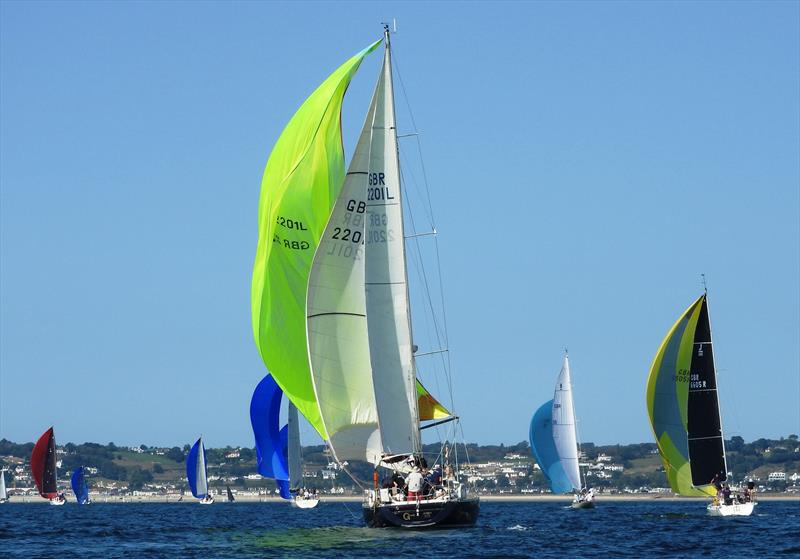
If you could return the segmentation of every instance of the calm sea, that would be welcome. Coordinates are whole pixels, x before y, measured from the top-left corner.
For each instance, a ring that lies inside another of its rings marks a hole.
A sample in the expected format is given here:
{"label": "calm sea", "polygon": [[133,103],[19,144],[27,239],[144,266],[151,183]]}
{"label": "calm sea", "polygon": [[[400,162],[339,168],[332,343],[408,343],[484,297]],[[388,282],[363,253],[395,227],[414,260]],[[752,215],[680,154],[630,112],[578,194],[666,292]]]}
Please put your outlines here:
{"label": "calm sea", "polygon": [[752,518],[707,518],[702,502],[645,502],[600,502],[596,510],[573,511],[558,503],[482,503],[480,523],[472,529],[417,532],[363,528],[359,503],[321,503],[317,510],[303,511],[284,504],[219,503],[209,506],[193,504],[94,504],[83,507],[70,503],[62,507],[34,504],[0,504],[0,558],[190,558],[309,557],[375,558],[392,556],[417,558],[456,557],[554,557],[721,557],[787,557],[800,555],[800,502],[761,502]]}

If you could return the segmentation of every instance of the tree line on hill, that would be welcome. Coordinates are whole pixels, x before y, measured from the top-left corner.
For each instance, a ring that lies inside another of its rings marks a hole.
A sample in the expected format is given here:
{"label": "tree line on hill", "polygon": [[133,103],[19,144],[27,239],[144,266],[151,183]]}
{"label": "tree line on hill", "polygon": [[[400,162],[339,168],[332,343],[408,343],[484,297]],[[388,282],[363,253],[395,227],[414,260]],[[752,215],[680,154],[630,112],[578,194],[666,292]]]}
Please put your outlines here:
{"label": "tree line on hill", "polygon": [[[127,448],[120,448],[112,442],[105,445],[96,443],[66,444],[60,447],[64,452],[59,455],[62,470],[69,471],[79,466],[91,466],[98,469],[96,477],[123,482],[132,490],[157,480],[183,480],[183,466],[190,447],[151,448],[141,444],[136,454]],[[788,472],[800,470],[800,445],[796,434],[776,440],[762,438],[748,443],[736,435],[726,442],[729,469],[736,479],[741,479],[763,465]],[[529,464],[527,485],[532,487],[545,486],[545,480],[541,473],[534,469],[528,441],[523,441],[513,445],[479,445],[472,443],[450,448],[451,461],[456,455],[461,464],[472,463],[502,462],[507,455],[519,455]],[[255,449],[239,448],[206,448],[207,462],[221,476],[238,477],[240,486],[247,486],[244,476],[255,473]],[[588,461],[594,461],[602,453],[628,470],[639,460],[653,456],[657,450],[655,443],[644,443],[624,445],[598,445],[584,442],[582,449]],[[666,487],[666,481],[660,461],[654,461],[655,466],[646,472],[639,468],[634,472],[613,472],[610,478],[592,480],[594,486],[623,487]],[[3,457],[16,457],[28,464],[34,443],[17,444],[5,439],[0,439],[0,465],[8,466]],[[331,460],[324,445],[303,447],[303,459],[306,465],[324,468]],[[347,465],[348,471],[361,479],[368,480],[372,478],[372,466],[365,462],[354,461]],[[441,444],[424,445],[423,451],[431,463],[442,462]],[[503,488],[509,484],[509,480],[500,478],[493,487]],[[249,484],[270,487],[264,479]],[[349,485],[349,480],[340,477],[339,484]],[[226,458],[235,450],[239,453],[237,458]],[[142,458],[133,460],[137,453]],[[316,484],[325,486],[317,479]]]}

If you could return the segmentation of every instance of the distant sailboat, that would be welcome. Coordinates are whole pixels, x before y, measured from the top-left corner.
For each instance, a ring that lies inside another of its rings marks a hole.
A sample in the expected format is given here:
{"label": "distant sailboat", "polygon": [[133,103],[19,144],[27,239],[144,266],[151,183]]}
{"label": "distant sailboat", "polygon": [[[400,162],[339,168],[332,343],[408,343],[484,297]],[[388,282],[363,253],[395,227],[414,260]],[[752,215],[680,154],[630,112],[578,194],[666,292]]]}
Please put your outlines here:
{"label": "distant sailboat", "polygon": [[648,414],[669,483],[675,493],[688,496],[713,496],[713,502],[707,506],[708,514],[716,516],[747,516],[752,514],[755,504],[750,493],[739,502],[732,500],[726,503],[718,489],[727,479],[727,467],[719,404],[707,296],[706,292],[686,310],[672,327],[662,342],[653,361],[648,379],[646,398]]}
{"label": "distant sailboat", "polygon": [[201,436],[192,447],[187,457],[186,468],[188,484],[192,493],[195,498],[199,499],[201,504],[210,504],[214,502],[214,499],[209,492],[207,478],[207,468],[205,452]]}
{"label": "distant sailboat", "polygon": [[232,491],[229,485],[226,485],[227,499],[228,502],[235,502],[235,499]]}
{"label": "distant sailboat", "polygon": [[5,476],[5,470],[0,470],[0,503],[7,502],[9,499],[6,487]]}
{"label": "distant sailboat", "polygon": [[[311,94],[287,125],[273,149],[264,172],[259,207],[259,239],[252,281],[252,313],[254,336],[264,362],[281,389],[327,443],[335,460],[346,469],[349,460],[367,460],[375,466],[374,485],[366,492],[362,512],[368,527],[393,526],[415,528],[474,525],[479,513],[479,499],[467,496],[467,487],[443,444],[444,475],[436,475],[432,491],[423,491],[422,470],[426,464],[422,452],[416,359],[411,325],[398,142],[395,118],[389,27],[382,38],[346,61]],[[341,111],[344,93],[363,59],[383,42],[385,46],[382,67],[349,168],[345,169],[341,135]],[[410,475],[409,495],[392,495],[378,487],[379,470]],[[454,415],[440,422],[458,420]]]}
{"label": "distant sailboat", "polygon": [[88,486],[85,478],[84,467],[77,467],[74,471],[71,477],[71,485],[77,501],[81,505],[90,503]]}
{"label": "distant sailboat", "polygon": [[557,379],[553,398],[541,406],[533,416],[530,427],[530,442],[532,451],[542,472],[550,482],[552,493],[565,493],[575,490],[576,494],[572,507],[577,508],[592,508],[594,504],[594,491],[584,488],[581,482],[576,425],[572,395],[571,376],[568,356],[565,354],[562,368]]}
{"label": "distant sailboat", "polygon": [[32,475],[39,494],[44,498],[48,499],[51,505],[63,505],[67,500],[57,491],[57,472],[56,445],[53,428],[51,427],[39,438],[33,449],[30,462]]}
{"label": "distant sailboat", "polygon": [[256,444],[257,470],[262,476],[275,480],[282,498],[290,500],[300,508],[313,508],[319,503],[318,498],[308,498],[309,493],[302,486],[302,460],[299,430],[299,419],[297,409],[289,400],[288,405],[288,423],[284,426],[280,426],[280,412],[283,393],[271,375],[266,375],[257,386],[251,399],[250,416]]}

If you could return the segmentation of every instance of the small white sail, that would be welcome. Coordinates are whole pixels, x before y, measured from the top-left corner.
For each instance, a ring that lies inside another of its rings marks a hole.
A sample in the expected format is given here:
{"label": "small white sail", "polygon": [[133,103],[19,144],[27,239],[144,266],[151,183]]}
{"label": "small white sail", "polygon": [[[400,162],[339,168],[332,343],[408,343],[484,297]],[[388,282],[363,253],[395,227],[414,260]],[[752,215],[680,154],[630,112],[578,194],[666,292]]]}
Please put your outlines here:
{"label": "small white sail", "polygon": [[298,413],[297,408],[289,401],[288,410],[288,438],[287,442],[288,448],[288,468],[290,487],[293,491],[299,488],[303,485],[302,470],[302,460],[300,439]]}
{"label": "small white sail", "polygon": [[565,354],[563,366],[557,379],[553,401],[552,420],[552,429],[553,437],[559,458],[567,475],[575,490],[581,490],[581,485],[578,458],[576,428],[571,383],[571,378],[568,358]]}
{"label": "small white sail", "polygon": [[5,480],[4,470],[0,470],[0,501],[8,499]]}
{"label": "small white sail", "polygon": [[198,495],[208,495],[208,487],[206,473],[206,459],[204,449],[204,445],[201,438],[198,450],[196,468],[196,490]]}
{"label": "small white sail", "polygon": [[370,355],[383,451],[387,454],[414,453],[420,451],[420,442],[415,370],[414,366],[404,241],[404,234],[392,82],[390,51],[387,43],[381,76],[377,85],[367,185],[366,265],[366,302]]}

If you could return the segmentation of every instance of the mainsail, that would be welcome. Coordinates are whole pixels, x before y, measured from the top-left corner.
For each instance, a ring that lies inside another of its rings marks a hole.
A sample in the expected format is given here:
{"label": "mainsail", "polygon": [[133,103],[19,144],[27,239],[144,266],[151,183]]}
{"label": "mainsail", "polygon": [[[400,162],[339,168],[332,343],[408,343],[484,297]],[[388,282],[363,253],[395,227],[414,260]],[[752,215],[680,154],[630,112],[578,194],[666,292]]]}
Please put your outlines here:
{"label": "mainsail", "polygon": [[8,497],[5,480],[5,470],[0,470],[0,501],[4,501],[8,499]]}
{"label": "mainsail", "polygon": [[553,493],[562,493],[581,489],[574,410],[571,389],[571,381],[568,356],[565,356],[563,365],[556,382],[554,398],[540,407],[533,416],[530,427],[530,444],[536,460],[544,475],[550,480]]}
{"label": "mainsail", "polygon": [[344,180],[344,159],[341,138],[341,108],[344,94],[351,79],[365,56],[381,43],[377,41],[343,64],[313,92],[291,119],[272,150],[263,175],[259,205],[259,237],[253,273],[251,293],[253,333],[262,359],[282,390],[324,439],[328,438],[320,416],[309,367],[306,330],[306,295],[312,260],[319,241]]}
{"label": "mainsail", "polygon": [[235,502],[235,498],[231,489],[229,485],[226,485],[227,498],[228,502]]}
{"label": "mainsail", "polygon": [[658,349],[649,374],[646,398],[649,417],[670,485],[675,492],[684,495],[714,495],[716,491],[712,483],[715,479],[725,481],[727,471],[716,384],[710,324],[706,293],[689,307],[672,327]]}
{"label": "mainsail", "polygon": [[45,498],[52,499],[58,496],[56,481],[57,470],[56,459],[56,445],[53,428],[51,426],[38,440],[33,449],[31,457],[31,469],[33,478],[40,495]]}
{"label": "mainsail", "polygon": [[84,471],[84,467],[78,467],[73,472],[71,479],[71,486],[76,499],[79,504],[87,504],[89,501],[89,493]]}
{"label": "mainsail", "polygon": [[207,474],[207,469],[204,447],[201,436],[192,447],[187,457],[186,470],[188,483],[193,496],[199,499],[203,499],[207,497],[208,493]]}

